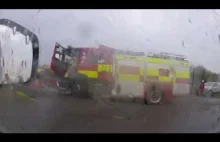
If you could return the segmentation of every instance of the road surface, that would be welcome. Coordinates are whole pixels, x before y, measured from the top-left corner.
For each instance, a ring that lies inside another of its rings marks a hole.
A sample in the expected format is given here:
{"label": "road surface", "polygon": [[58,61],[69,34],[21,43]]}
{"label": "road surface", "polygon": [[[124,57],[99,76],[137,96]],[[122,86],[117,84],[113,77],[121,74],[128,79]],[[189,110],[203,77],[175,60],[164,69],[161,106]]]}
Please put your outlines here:
{"label": "road surface", "polygon": [[220,114],[220,99],[191,96],[176,98],[172,104],[147,106],[143,104],[134,103],[110,102],[99,99],[98,100],[78,99],[71,96],[62,96],[51,90],[38,89],[27,87],[6,87],[0,89],[0,125],[3,126],[13,132],[19,132],[23,133],[30,132],[55,132],[61,133],[84,132],[114,132],[118,133],[127,132],[146,132],[155,133],[159,132],[166,133],[183,133],[205,133],[220,128],[220,124],[219,120]]}

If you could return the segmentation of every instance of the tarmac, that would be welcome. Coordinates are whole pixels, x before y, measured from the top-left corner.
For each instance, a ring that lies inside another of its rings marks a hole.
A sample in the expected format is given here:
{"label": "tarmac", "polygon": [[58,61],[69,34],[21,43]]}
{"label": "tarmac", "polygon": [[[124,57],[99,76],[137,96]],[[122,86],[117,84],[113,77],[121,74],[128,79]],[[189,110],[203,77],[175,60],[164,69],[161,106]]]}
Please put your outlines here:
{"label": "tarmac", "polygon": [[220,127],[219,118],[220,120],[220,99],[208,97],[198,97],[194,95],[190,95],[182,97],[175,97],[172,103],[159,105],[144,105],[144,103],[140,101],[134,103],[133,101],[113,101],[99,97],[92,99],[85,99],[59,94],[54,89],[46,88],[45,89],[25,86],[8,86],[0,88],[0,125],[4,132],[23,133],[93,133],[207,133],[218,132]]}

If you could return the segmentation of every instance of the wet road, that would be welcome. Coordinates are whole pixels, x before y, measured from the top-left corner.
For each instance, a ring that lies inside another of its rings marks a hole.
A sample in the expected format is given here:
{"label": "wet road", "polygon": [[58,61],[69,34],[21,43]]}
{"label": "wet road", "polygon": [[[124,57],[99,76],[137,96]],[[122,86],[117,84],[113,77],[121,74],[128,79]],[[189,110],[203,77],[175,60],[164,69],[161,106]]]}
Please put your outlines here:
{"label": "wet road", "polygon": [[0,124],[13,132],[57,132],[61,133],[68,132],[141,132],[163,132],[167,133],[172,132],[196,133],[200,132],[205,133],[220,128],[220,122],[218,121],[220,116],[220,99],[208,98],[192,96],[184,97],[179,97],[175,99],[174,103],[155,106],[148,106],[141,104],[114,102],[105,101],[101,99],[95,100],[78,99],[70,96],[66,96],[58,95],[55,91],[40,89],[34,89],[26,87],[18,87],[17,89],[1,88],[0,93]]}

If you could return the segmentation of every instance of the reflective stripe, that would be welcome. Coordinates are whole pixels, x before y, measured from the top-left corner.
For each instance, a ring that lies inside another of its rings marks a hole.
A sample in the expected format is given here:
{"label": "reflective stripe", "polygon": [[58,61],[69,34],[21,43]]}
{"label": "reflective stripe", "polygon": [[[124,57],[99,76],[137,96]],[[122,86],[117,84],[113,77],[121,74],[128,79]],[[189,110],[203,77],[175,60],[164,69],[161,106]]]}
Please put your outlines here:
{"label": "reflective stripe", "polygon": [[98,76],[98,71],[97,73],[98,67],[98,65],[96,64],[94,65],[82,65],[78,66],[78,73],[84,74],[85,75],[89,77],[90,78],[97,78]]}
{"label": "reflective stripe", "polygon": [[111,80],[112,78],[112,73],[104,72],[98,72],[98,79],[103,80]]}
{"label": "reflective stripe", "polygon": [[121,60],[125,59],[124,60],[128,59],[133,60],[131,59],[138,61],[149,62],[159,64],[169,64],[176,65],[185,66],[189,67],[189,62],[187,61],[183,61],[173,60],[158,58],[146,57],[142,56],[138,56],[122,55],[118,55],[117,54],[116,59]]}
{"label": "reflective stripe", "polygon": [[118,74],[118,80],[121,81],[127,81],[140,82],[140,75],[126,74]]}
{"label": "reflective stripe", "polygon": [[154,67],[148,67],[146,73],[147,76],[159,76],[159,69]]}
{"label": "reflective stripe", "polygon": [[164,76],[159,76],[159,81],[166,82],[171,82],[171,78]]}
{"label": "reflective stripe", "polygon": [[98,72],[112,72],[112,65],[106,64],[99,64],[98,67]]}
{"label": "reflective stripe", "polygon": [[79,71],[78,72],[87,76],[90,78],[97,78],[102,80],[106,80],[111,79],[112,75],[112,65],[108,64],[98,64],[94,65],[83,65],[79,66],[78,70],[79,68]]}
{"label": "reflective stripe", "polygon": [[97,78],[101,80],[111,80],[112,78],[112,65],[108,64],[99,64],[98,67],[98,77]]}
{"label": "reflective stripe", "polygon": [[97,78],[98,77],[98,73],[99,72],[95,71],[81,70],[77,71],[82,74],[84,74],[88,76],[90,78]]}
{"label": "reflective stripe", "polygon": [[181,78],[190,78],[190,73],[187,71],[182,71],[176,70],[175,73],[176,73],[176,77]]}
{"label": "reflective stripe", "polygon": [[[163,82],[171,82],[172,80],[168,75],[167,77],[167,73],[160,72],[160,70],[164,70],[159,68],[153,67],[148,67],[147,70],[146,74],[146,78],[147,80],[151,80],[155,81],[157,80]],[[167,69],[166,69],[165,68],[166,72],[170,71]]]}
{"label": "reflective stripe", "polygon": [[121,81],[127,81],[140,82],[140,77],[141,79],[140,74],[140,67],[136,67],[124,65],[120,65],[118,69],[118,80]]}

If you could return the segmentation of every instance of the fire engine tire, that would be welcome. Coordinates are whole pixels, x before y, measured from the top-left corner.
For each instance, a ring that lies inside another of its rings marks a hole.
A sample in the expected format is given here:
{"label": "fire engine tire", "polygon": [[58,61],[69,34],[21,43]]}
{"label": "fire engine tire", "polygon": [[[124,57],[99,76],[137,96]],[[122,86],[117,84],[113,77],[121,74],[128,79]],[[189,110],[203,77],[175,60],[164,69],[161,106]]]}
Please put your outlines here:
{"label": "fire engine tire", "polygon": [[88,95],[88,84],[84,81],[76,81],[76,82],[72,84],[71,88],[71,92],[73,96],[82,97],[88,97],[89,93]]}
{"label": "fire engine tire", "polygon": [[72,79],[74,80],[73,81],[71,85],[71,92],[73,96],[82,97],[89,97],[89,93],[87,92],[89,92],[88,77],[84,75],[80,74],[76,77]]}
{"label": "fire engine tire", "polygon": [[147,91],[144,99],[144,103],[147,104],[153,104],[151,105],[156,104],[162,104],[163,98],[163,93],[160,89],[156,88],[155,90],[151,90]]}

